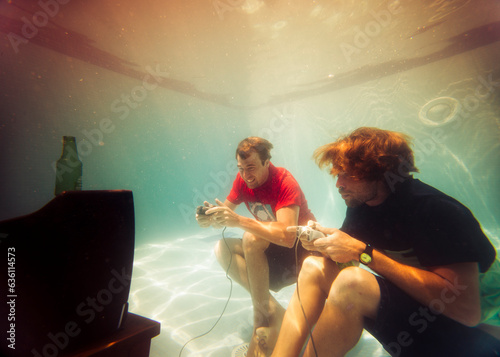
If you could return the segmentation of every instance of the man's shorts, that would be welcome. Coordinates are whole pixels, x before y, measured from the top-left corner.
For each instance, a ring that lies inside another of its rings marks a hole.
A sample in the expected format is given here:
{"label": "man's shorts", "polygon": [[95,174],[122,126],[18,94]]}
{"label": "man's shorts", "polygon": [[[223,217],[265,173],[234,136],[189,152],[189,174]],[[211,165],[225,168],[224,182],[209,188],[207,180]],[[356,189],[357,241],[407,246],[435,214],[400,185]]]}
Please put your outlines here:
{"label": "man's shorts", "polygon": [[[265,252],[269,266],[269,278],[270,290],[277,292],[283,288],[296,282],[297,275],[296,252],[295,246],[292,248],[288,248],[271,243]],[[299,242],[297,249],[297,256],[299,260],[299,268],[304,255],[308,253]]]}
{"label": "man's shorts", "polygon": [[376,320],[365,319],[365,328],[380,342],[391,356],[411,357],[442,357],[446,356],[481,357],[500,356],[500,341],[479,329],[465,326],[441,314],[446,303],[444,299],[449,303],[454,299],[451,290],[443,300],[437,299],[432,301],[430,305],[432,309],[417,302],[396,286],[382,277],[376,276],[381,292],[381,300]]}

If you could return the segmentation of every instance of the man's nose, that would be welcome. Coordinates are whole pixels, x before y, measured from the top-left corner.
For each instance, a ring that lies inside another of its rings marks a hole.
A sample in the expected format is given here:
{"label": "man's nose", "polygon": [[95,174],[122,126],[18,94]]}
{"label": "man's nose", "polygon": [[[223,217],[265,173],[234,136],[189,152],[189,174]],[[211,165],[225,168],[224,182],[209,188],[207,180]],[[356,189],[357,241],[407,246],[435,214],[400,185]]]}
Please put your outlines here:
{"label": "man's nose", "polygon": [[337,188],[344,187],[345,187],[344,180],[340,177],[342,176],[337,176],[336,186]]}

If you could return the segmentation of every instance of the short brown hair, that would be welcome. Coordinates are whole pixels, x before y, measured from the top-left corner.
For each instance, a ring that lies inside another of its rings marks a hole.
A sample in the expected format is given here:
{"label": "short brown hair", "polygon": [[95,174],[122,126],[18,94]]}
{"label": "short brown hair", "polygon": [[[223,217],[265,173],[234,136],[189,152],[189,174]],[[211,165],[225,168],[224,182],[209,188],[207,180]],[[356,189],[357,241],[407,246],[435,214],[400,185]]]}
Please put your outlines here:
{"label": "short brown hair", "polygon": [[410,172],[419,172],[414,163],[414,156],[410,144],[411,140],[409,136],[401,133],[375,128],[362,127],[355,130],[347,136],[341,137],[336,141],[318,148],[314,153],[314,158],[319,167],[331,166],[331,174],[335,176],[342,172],[359,179],[374,180],[382,180],[388,172],[401,176],[410,176]]}
{"label": "short brown hair", "polygon": [[240,142],[236,150],[236,159],[239,155],[243,160],[249,157],[253,151],[258,153],[259,157],[264,165],[265,161],[271,158],[270,150],[274,147],[268,140],[258,137],[248,137]]}

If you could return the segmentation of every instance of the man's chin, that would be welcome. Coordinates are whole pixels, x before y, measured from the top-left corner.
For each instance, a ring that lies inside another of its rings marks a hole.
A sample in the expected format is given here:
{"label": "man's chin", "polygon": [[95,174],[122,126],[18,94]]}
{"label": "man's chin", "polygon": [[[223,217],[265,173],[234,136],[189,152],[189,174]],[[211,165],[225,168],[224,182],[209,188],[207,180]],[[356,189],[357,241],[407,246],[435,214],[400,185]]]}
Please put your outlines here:
{"label": "man's chin", "polygon": [[355,199],[349,198],[346,199],[344,199],[347,207],[352,208],[354,208],[362,205],[364,203],[360,201]]}
{"label": "man's chin", "polygon": [[245,182],[248,188],[250,189],[254,189],[254,188],[258,187],[255,181],[251,183]]}

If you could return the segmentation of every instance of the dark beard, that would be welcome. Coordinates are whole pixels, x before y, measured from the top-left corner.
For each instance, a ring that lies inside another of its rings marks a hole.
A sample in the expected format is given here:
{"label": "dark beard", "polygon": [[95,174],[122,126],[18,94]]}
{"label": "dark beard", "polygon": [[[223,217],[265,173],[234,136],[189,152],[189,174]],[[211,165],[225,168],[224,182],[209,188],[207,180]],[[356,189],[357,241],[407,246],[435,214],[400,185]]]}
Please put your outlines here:
{"label": "dark beard", "polygon": [[376,190],[373,190],[369,192],[372,194],[361,197],[361,199],[357,198],[354,198],[348,191],[347,193],[345,189],[342,188],[338,190],[340,194],[348,194],[349,196],[345,199],[344,200],[347,206],[351,208],[358,207],[370,201],[375,198],[377,194]]}
{"label": "dark beard", "polygon": [[364,202],[361,201],[353,198],[351,197],[349,197],[345,202],[347,206],[348,207],[353,208],[361,206]]}

